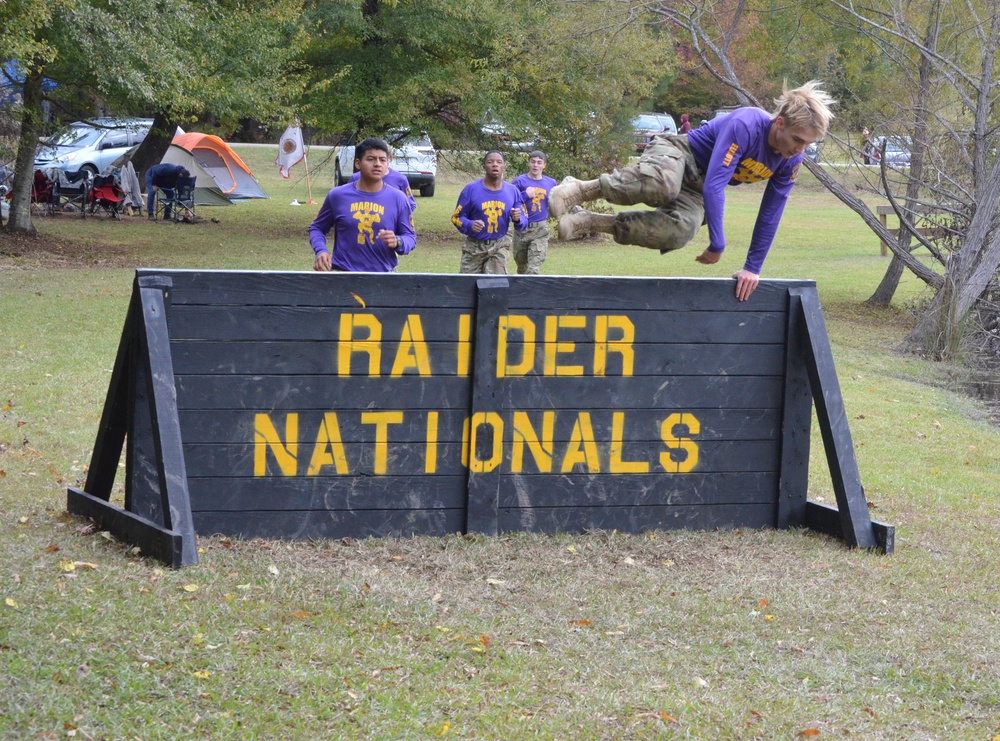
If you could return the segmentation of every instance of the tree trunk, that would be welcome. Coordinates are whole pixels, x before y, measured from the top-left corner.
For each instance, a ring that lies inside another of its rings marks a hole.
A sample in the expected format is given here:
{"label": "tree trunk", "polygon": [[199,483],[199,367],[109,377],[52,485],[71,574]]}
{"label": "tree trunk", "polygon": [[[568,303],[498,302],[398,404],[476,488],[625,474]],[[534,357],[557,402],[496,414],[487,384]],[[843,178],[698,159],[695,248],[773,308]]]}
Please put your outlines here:
{"label": "tree trunk", "polygon": [[[933,70],[930,55],[937,47],[940,3],[935,2],[930,13],[923,46],[920,51],[919,79],[912,142],[911,160],[905,200],[905,209],[912,213],[918,203],[923,174],[923,162],[925,156],[930,94]],[[904,269],[903,263],[894,251],[892,260],[878,287],[865,303],[888,308],[897,288]],[[911,237],[900,217],[900,227],[896,244],[901,250],[911,251]]]}
{"label": "tree trunk", "polygon": [[23,87],[23,102],[20,131],[10,207],[10,214],[6,229],[10,233],[35,234],[36,230],[32,222],[31,213],[31,193],[34,176],[34,162],[39,138],[42,128],[42,99],[43,69],[35,68],[27,73]]}
{"label": "tree trunk", "polygon": [[177,128],[176,120],[161,111],[155,114],[153,125],[142,143],[132,158],[132,162],[141,183],[145,183],[144,176],[145,171],[154,165],[159,164],[169,147]]}

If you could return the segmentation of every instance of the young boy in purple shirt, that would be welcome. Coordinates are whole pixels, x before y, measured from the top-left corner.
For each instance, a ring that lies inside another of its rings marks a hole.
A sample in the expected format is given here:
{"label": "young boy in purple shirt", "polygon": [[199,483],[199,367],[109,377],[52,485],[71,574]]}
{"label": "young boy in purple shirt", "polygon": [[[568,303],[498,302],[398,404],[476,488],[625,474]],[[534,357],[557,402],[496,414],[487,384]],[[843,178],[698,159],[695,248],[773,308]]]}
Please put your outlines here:
{"label": "young boy in purple shirt", "polygon": [[[399,190],[386,184],[383,179],[388,171],[389,147],[383,140],[371,138],[358,143],[355,154],[360,175],[358,180],[330,190],[309,230],[310,243],[315,253],[314,269],[318,271],[393,272],[398,267],[398,255],[409,254],[415,247],[416,236],[411,225],[412,209],[405,195]],[[327,232],[334,229],[334,249],[332,257],[327,245]]]}
{"label": "young boy in purple shirt", "polygon": [[483,159],[484,177],[465,186],[460,195],[451,221],[465,237],[460,266],[460,273],[507,274],[507,266],[512,240],[508,232],[510,222],[514,221],[517,231],[524,231],[529,223],[524,213],[524,203],[520,191],[511,184],[503,181],[505,162],[503,155],[497,151],[489,151]]}
{"label": "young boy in purple shirt", "polygon": [[[709,247],[695,259],[702,264],[718,263],[726,246],[723,222],[726,186],[768,180],[743,268],[735,273],[737,299],[746,301],[756,288],[764,260],[771,246],[788,196],[794,185],[806,146],[824,137],[834,114],[829,110],[834,100],[814,80],[779,97],[775,114],[748,106],[713,120],[686,135],[656,135],[637,165],[585,182],[568,177],[550,193],[550,208],[559,221],[561,239],[574,239],[594,231],[608,232],[621,244],[633,244],[668,252],[684,246],[694,237],[704,220],[709,226]],[[617,214],[596,214],[571,207],[600,197],[619,205],[647,204],[655,208],[651,211],[623,211]]]}
{"label": "young boy in purple shirt", "polygon": [[544,175],[547,159],[544,153],[538,150],[530,152],[528,160],[528,173],[520,175],[511,182],[521,192],[528,215],[528,225],[524,232],[516,232],[513,236],[513,255],[518,274],[539,274],[541,265],[545,262],[550,233],[547,221],[549,216],[548,201],[549,192],[558,184],[553,178]]}

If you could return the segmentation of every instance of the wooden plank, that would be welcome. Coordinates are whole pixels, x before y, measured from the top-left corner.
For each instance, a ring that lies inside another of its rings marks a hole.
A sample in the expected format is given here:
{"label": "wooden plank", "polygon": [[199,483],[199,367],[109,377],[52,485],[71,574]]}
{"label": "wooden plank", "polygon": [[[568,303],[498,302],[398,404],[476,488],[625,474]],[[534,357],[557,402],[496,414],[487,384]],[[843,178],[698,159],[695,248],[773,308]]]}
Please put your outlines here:
{"label": "wooden plank", "polygon": [[[843,528],[840,513],[837,509],[814,501],[807,502],[805,525],[811,529],[843,541]],[[875,549],[883,555],[891,554],[894,550],[895,530],[894,526],[873,520],[872,526],[876,543]]]}
{"label": "wooden plank", "polygon": [[465,474],[433,476],[379,476],[234,478],[230,477],[192,477],[189,482],[193,512],[210,511],[256,511],[269,518],[271,512],[356,509],[363,510],[432,510],[465,507],[466,479]]}
{"label": "wooden plank", "polygon": [[[272,375],[293,375],[338,374],[338,344],[334,342],[296,341],[234,341],[176,340],[170,343],[175,375],[248,375],[264,373]],[[634,343],[627,354],[631,376],[664,375],[779,375],[784,372],[784,341],[780,344],[719,344],[699,343],[656,344]],[[459,356],[472,356],[469,343],[426,342],[423,346],[432,376],[457,376]],[[525,347],[520,341],[507,344],[507,367],[527,364],[526,376],[543,376],[547,357],[557,357],[549,343],[540,342],[529,348],[530,358],[524,357]],[[586,375],[594,375],[595,351],[594,345],[578,342],[573,352],[558,353],[559,367],[579,366]],[[390,377],[398,358],[408,356],[410,345],[393,342],[381,342],[379,369],[380,376]],[[622,376],[626,355],[618,351],[607,354],[605,376]],[[367,376],[367,357],[358,356],[351,371]],[[417,370],[411,364],[403,373],[408,377],[416,376]]]}
{"label": "wooden plank", "polygon": [[369,537],[390,538],[421,536],[439,537],[462,532],[465,524],[465,509],[419,511],[403,510],[394,512],[381,510],[277,512],[269,512],[265,518],[254,512],[198,512],[194,520],[197,533],[205,535],[222,535],[241,538],[318,539],[365,538]]}
{"label": "wooden plank", "polygon": [[[472,392],[471,382],[468,378],[406,377],[391,379],[364,377],[339,378],[334,383],[329,376],[219,376],[187,375],[176,378],[178,408],[182,410],[289,410],[293,411],[355,409],[360,405],[375,410],[447,409]],[[640,377],[529,377],[510,379],[497,389],[496,403],[503,408],[557,408],[568,404],[575,409],[617,407],[621,409],[654,408],[691,411],[704,408],[734,408],[751,400],[755,408],[779,407],[783,398],[783,382],[780,376],[681,376],[668,378],[644,376]]]}
{"label": "wooden plank", "polygon": [[592,530],[615,530],[632,533],[660,530],[685,529],[702,530],[774,527],[774,503],[750,505],[743,504],[706,506],[620,507],[609,506],[585,509],[569,507],[558,507],[523,509],[501,509],[498,516],[499,533],[522,532],[554,533],[559,532],[577,533]]}
{"label": "wooden plank", "polygon": [[174,568],[184,565],[182,554],[182,537],[179,533],[162,527],[139,516],[119,508],[82,490],[71,487],[67,491],[67,511],[72,514],[87,517],[93,520],[99,529],[108,531],[118,540],[126,544],[139,547],[143,556],[161,561]]}
{"label": "wooden plank", "polygon": [[184,461],[176,400],[175,381],[171,363],[169,339],[167,328],[164,289],[150,280],[153,287],[143,287],[143,278],[138,278],[143,320],[138,326],[140,354],[149,360],[147,389],[160,486],[165,495],[164,524],[182,535],[182,563],[186,565],[198,563],[197,548],[187,487],[187,476]]}
{"label": "wooden plank", "polygon": [[778,476],[773,470],[751,473],[631,474],[599,477],[573,474],[540,476],[506,475],[502,477],[499,492],[499,507],[506,509],[549,507],[576,507],[581,508],[635,506],[682,506],[732,504],[765,504],[774,502]]}
{"label": "wooden plank", "polygon": [[[780,461],[777,468],[781,475],[777,504],[776,527],[781,528],[797,527],[803,525],[808,489],[808,477],[812,408],[812,397],[808,373],[805,366],[805,327],[801,319],[802,315],[799,293],[789,294],[790,310],[788,314],[788,341],[785,360],[785,383],[782,420]],[[816,289],[806,288],[801,292],[810,292]]]}
{"label": "wooden plank", "polygon": [[468,492],[465,528],[467,532],[477,532],[495,536],[497,532],[497,500],[500,475],[498,468],[477,461],[491,461],[493,451],[502,441],[483,433],[482,426],[476,421],[490,414],[496,414],[503,403],[497,398],[499,389],[503,386],[496,377],[497,359],[496,329],[499,324],[499,317],[507,312],[506,294],[510,284],[506,278],[488,277],[477,281],[475,321],[475,350],[472,360],[474,381],[470,401],[470,464],[468,468]]}
{"label": "wooden plank", "polygon": [[[738,407],[730,409],[700,409],[696,415],[700,428],[697,438],[701,440],[779,440],[782,433],[782,417],[780,408],[759,409]],[[203,443],[247,443],[255,440],[255,419],[258,412],[240,409],[221,412],[214,410],[183,410],[179,413],[185,446]],[[616,415],[623,414],[622,409],[587,409],[594,440],[660,440],[661,426],[671,412],[663,409],[633,409],[623,416],[624,423],[616,435],[614,431]],[[392,425],[389,441],[410,443],[428,440],[428,414],[435,413],[436,440],[440,443],[462,442],[463,426],[469,414],[464,407],[438,410],[417,410],[403,415],[399,424]],[[541,437],[546,415],[553,417],[553,442],[569,442],[578,432],[580,409],[520,409],[529,427],[528,433]],[[376,440],[377,425],[360,421],[365,410],[341,410],[335,412],[342,440],[369,444]],[[325,412],[321,410],[296,411],[299,440],[316,441]],[[499,414],[504,424],[504,440],[509,443],[515,431],[514,410],[501,410]],[[268,416],[277,431],[285,430],[286,412],[275,412]],[[687,435],[686,431],[677,425],[676,435]]]}
{"label": "wooden plank", "polygon": [[[480,275],[425,275],[340,273],[320,274],[308,272],[167,270],[141,269],[136,274],[169,277],[173,283],[172,304],[235,305],[318,306],[331,308],[412,307],[469,307]],[[750,302],[739,302],[733,297],[733,281],[714,279],[611,278],[567,276],[507,276],[511,293],[510,308],[546,306],[552,309],[619,309],[625,306],[666,310],[714,312],[722,308],[750,313],[784,309],[786,292],[794,286],[815,286],[815,281],[791,280],[762,280]]]}
{"label": "wooden plank", "polygon": [[[262,342],[275,340],[324,343],[340,341],[342,317],[351,317],[349,338],[367,339],[371,336],[368,326],[354,326],[354,317],[372,318],[384,344],[393,343],[393,350],[407,331],[409,336],[419,333],[427,343],[455,344],[466,339],[462,325],[471,314],[469,309],[355,307],[339,311],[322,307],[180,305],[170,312],[170,333],[174,341]],[[695,312],[648,308],[590,309],[542,309],[531,307],[508,312],[518,320],[510,326],[509,336],[512,343],[519,341],[524,334],[518,329],[523,323],[532,329],[539,347],[545,342],[547,328],[556,332],[560,341],[571,340],[581,343],[592,343],[606,331],[609,341],[621,340],[627,327],[636,345],[653,345],[661,343],[728,344],[784,344],[785,311],[760,311],[753,313],[729,309]],[[383,350],[383,354],[393,358],[396,354]],[[330,354],[335,358],[335,345]]]}
{"label": "wooden plank", "polygon": [[813,397],[839,511],[844,541],[851,547],[873,548],[877,545],[874,535],[858,468],[827,332],[816,292],[792,292],[799,296],[806,334],[806,366],[809,374]]}
{"label": "wooden plank", "polygon": [[[335,463],[325,463],[316,474],[321,477],[403,475],[409,476],[464,475],[467,466],[462,457],[464,446],[461,442],[437,443],[429,460],[426,441],[404,442],[393,441],[384,445],[345,442],[337,448],[343,451],[342,473],[337,473]],[[223,475],[234,478],[253,477],[257,455],[264,463],[264,476],[306,477],[316,445],[301,443],[293,456],[282,449],[282,462],[295,468],[294,474],[285,474],[271,446],[262,443],[184,445],[188,476]],[[551,454],[543,457],[542,465],[560,472],[565,460],[575,461],[584,455],[588,455],[588,464],[576,463],[572,469],[605,474],[613,473],[623,460],[628,464],[642,463],[650,472],[664,472],[664,467],[685,462],[687,455],[661,440],[631,441],[621,444],[619,453],[612,453],[612,441],[599,439],[591,443],[558,441],[550,444]],[[776,441],[706,441],[696,437],[692,442],[698,449],[697,472],[778,470],[780,450]],[[529,448],[525,444],[519,474],[545,473]],[[506,440],[502,444],[499,472],[511,472],[512,443]],[[329,447],[324,443],[319,446],[321,453],[328,453]]]}
{"label": "wooden plank", "polygon": [[403,274],[329,273],[301,272],[169,270],[139,269],[138,276],[161,276],[169,278],[173,283],[172,304],[176,306],[189,304],[247,306],[310,306],[337,309],[363,310],[369,307],[426,307],[430,308],[469,307],[476,276],[422,275],[416,281]]}

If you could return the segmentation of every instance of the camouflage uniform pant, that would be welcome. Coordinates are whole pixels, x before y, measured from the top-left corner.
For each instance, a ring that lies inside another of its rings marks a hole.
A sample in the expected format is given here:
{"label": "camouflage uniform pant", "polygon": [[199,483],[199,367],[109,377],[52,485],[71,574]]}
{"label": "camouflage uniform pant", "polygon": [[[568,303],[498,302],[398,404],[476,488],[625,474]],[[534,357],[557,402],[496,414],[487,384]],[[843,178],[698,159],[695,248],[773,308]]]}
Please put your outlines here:
{"label": "camouflage uniform pant", "polygon": [[491,240],[478,240],[467,236],[462,250],[460,272],[466,274],[495,274],[506,275],[512,240],[509,234],[499,239]]}
{"label": "camouflage uniform pant", "polygon": [[703,178],[691,152],[686,135],[657,134],[644,151],[637,164],[600,176],[600,186],[603,198],[612,204],[625,205],[646,204],[657,209],[652,211],[624,211],[617,214],[613,234],[615,242],[658,249],[663,253],[684,247],[695,235],[704,221]]}
{"label": "camouflage uniform pant", "polygon": [[516,232],[513,236],[513,257],[517,267],[517,273],[535,275],[539,274],[541,266],[546,258],[550,233],[547,222],[539,221],[528,226],[524,232]]}

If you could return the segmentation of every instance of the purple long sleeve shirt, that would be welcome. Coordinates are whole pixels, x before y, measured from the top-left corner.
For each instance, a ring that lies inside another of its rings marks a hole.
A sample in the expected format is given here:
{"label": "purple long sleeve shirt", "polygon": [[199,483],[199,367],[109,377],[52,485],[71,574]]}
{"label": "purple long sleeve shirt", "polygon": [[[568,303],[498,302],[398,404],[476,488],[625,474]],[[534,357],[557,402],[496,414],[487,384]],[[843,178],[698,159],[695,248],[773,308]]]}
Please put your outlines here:
{"label": "purple long sleeve shirt", "polygon": [[[514,224],[517,231],[524,231],[528,225],[528,218],[521,192],[510,183],[502,182],[501,188],[495,191],[487,188],[480,179],[466,185],[461,192],[451,220],[460,233],[477,240],[490,240],[502,238],[507,234],[511,220],[511,209],[518,207],[522,209],[522,218]],[[472,233],[472,223],[480,219],[486,226],[478,233]]]}
{"label": "purple long sleeve shirt", "polygon": [[803,158],[801,154],[787,159],[772,150],[767,141],[772,121],[771,114],[762,109],[748,107],[738,109],[689,132],[688,137],[693,156],[704,175],[703,195],[710,240],[709,251],[722,253],[726,246],[724,227],[725,187],[768,180],[753,232],[744,269],[759,275],[775,235],[789,194],[794,184]]}
{"label": "purple long sleeve shirt", "polygon": [[[528,215],[528,219],[530,224],[546,221],[549,217],[548,198],[549,193],[557,184],[556,180],[543,174],[538,180],[534,179],[528,174],[523,174],[513,179],[512,184],[521,192]],[[534,189],[534,196],[528,196],[526,191],[529,187]]]}
{"label": "purple long sleeve shirt", "polygon": [[[354,182],[334,189],[329,192],[309,230],[310,243],[316,255],[327,251],[327,233],[334,230],[333,266],[341,270],[356,272],[391,272],[398,266],[398,255],[408,254],[416,247],[416,236],[411,224],[411,209],[405,194],[395,188],[385,184],[378,193],[370,193],[359,190]],[[389,248],[382,239],[375,239],[381,229],[393,231],[397,237],[396,249]]]}

